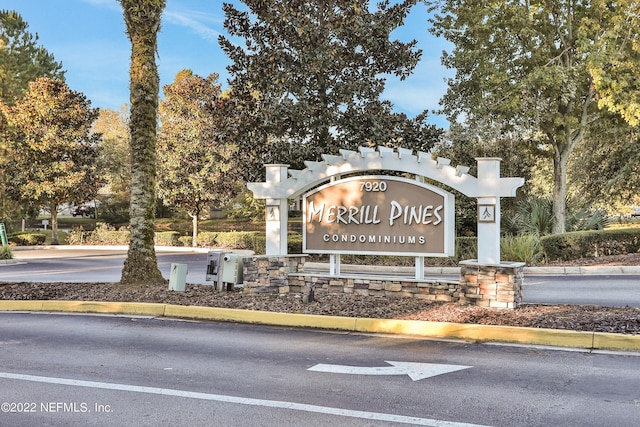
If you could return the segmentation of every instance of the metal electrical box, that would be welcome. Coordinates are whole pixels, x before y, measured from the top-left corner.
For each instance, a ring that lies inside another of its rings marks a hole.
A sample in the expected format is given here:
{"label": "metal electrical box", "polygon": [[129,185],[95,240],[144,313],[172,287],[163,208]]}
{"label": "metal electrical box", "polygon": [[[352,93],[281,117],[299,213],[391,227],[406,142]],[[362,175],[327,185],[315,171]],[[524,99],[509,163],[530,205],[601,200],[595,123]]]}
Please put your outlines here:
{"label": "metal electrical box", "polygon": [[188,273],[188,265],[184,264],[172,263],[171,265],[169,285],[169,290],[172,290],[182,292],[185,290],[187,271]]}
{"label": "metal electrical box", "polygon": [[221,251],[209,251],[207,257],[207,265],[205,281],[209,281],[218,282],[219,278],[220,268],[223,257],[225,253]]}
{"label": "metal electrical box", "polygon": [[221,281],[224,283],[231,284],[235,286],[242,285],[243,283],[243,255],[230,253],[226,253],[223,257],[222,268],[222,277]]}

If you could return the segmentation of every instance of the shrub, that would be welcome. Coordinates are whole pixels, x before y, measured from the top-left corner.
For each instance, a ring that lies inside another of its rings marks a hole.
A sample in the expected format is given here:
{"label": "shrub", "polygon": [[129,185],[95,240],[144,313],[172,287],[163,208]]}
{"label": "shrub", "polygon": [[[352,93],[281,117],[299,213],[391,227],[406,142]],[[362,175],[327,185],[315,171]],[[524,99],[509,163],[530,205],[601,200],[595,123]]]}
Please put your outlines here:
{"label": "shrub", "polygon": [[240,232],[234,231],[236,232],[218,232],[216,239],[217,246],[233,248],[238,249],[246,249],[253,250],[256,232],[246,232],[242,231]]}
{"label": "shrub", "polygon": [[[265,233],[261,231],[232,231],[230,232],[199,232],[197,238],[197,245],[201,247],[219,247],[251,250],[258,254],[264,254],[266,251],[266,240]],[[288,244],[289,253],[300,253],[301,249],[301,236],[297,241],[295,235],[293,240],[289,239]],[[191,237],[187,236],[178,238],[186,247],[191,245]]]}
{"label": "shrub", "polygon": [[599,209],[595,210],[583,208],[568,212],[566,220],[566,227],[567,231],[601,230],[603,230],[608,223],[607,217],[604,211]]}
{"label": "shrub", "polygon": [[181,246],[188,247],[192,246],[192,236],[180,236],[178,239],[178,246]]}
{"label": "shrub", "polygon": [[216,232],[200,232],[197,236],[196,241],[198,246],[209,247],[217,246],[216,245],[216,238],[218,233]]}
{"label": "shrub", "polygon": [[179,240],[180,234],[176,231],[166,231],[162,232],[156,232],[154,237],[154,241],[156,245],[161,246],[177,246]]}
{"label": "shrub", "polygon": [[[527,235],[532,234],[542,236],[551,234],[554,220],[553,211],[553,205],[551,200],[547,198],[538,198],[534,197],[518,201],[513,212],[509,215],[503,216],[502,231],[510,234]],[[584,206],[580,200],[576,199],[567,199],[566,231],[594,230],[602,230],[607,224],[607,219],[605,213],[598,209],[594,210]]]}
{"label": "shrub", "polygon": [[67,243],[71,245],[80,245],[85,243],[88,238],[89,240],[92,231],[85,231],[81,225],[80,227],[75,227],[68,233],[67,238]]}
{"label": "shrub", "polygon": [[40,245],[44,244],[46,240],[46,235],[41,233],[16,233],[8,236],[8,241],[17,245],[23,246],[27,246]]}
{"label": "shrub", "polygon": [[[264,255],[266,252],[266,236],[264,232],[256,233],[254,240],[254,246],[253,250],[256,254],[260,254]],[[299,252],[288,252],[292,254],[301,253],[301,243],[300,245]],[[289,250],[292,250],[291,242],[289,242],[288,245]]]}
{"label": "shrub", "polygon": [[94,244],[115,245],[127,245],[130,240],[130,232],[123,227],[117,230],[112,226],[105,223],[98,222],[96,225],[95,231],[91,232],[86,243]]}
{"label": "shrub", "polygon": [[3,245],[1,246],[0,247],[0,259],[4,260],[7,259],[12,259],[13,255],[11,247],[8,245]]}
{"label": "shrub", "polygon": [[463,260],[472,259],[477,259],[477,237],[456,237],[455,242],[455,249],[454,262],[458,262]]}
{"label": "shrub", "polygon": [[117,230],[112,226],[105,223],[98,222],[95,229],[92,231],[86,231],[81,227],[74,228],[69,234],[67,238],[67,242],[72,245],[77,244],[100,245],[125,245],[129,244],[130,232],[123,227]]}
{"label": "shrub", "polygon": [[543,257],[542,246],[538,237],[534,235],[522,235],[520,236],[507,236],[501,239],[501,259],[511,261],[516,261],[523,262],[530,264],[537,262]]}
{"label": "shrub", "polygon": [[[302,254],[302,234],[295,232],[289,232],[288,235],[288,240],[287,249],[289,254]],[[266,251],[266,235],[264,241],[265,246],[263,254]]]}

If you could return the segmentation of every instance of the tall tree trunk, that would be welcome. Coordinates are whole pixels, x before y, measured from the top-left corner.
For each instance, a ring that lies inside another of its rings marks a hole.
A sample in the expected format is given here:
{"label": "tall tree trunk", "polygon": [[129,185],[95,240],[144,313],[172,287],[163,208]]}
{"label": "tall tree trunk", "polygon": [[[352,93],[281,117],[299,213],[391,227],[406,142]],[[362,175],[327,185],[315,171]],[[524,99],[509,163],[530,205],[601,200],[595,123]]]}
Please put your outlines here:
{"label": "tall tree trunk", "polygon": [[582,124],[577,129],[570,126],[565,126],[560,134],[565,135],[563,140],[557,140],[552,144],[554,149],[553,167],[554,171],[553,210],[554,219],[552,232],[555,234],[561,234],[566,232],[566,213],[567,191],[567,176],[569,160],[575,148],[583,142],[586,123],[588,104],[585,102]]}
{"label": "tall tree trunk", "polygon": [[192,247],[196,247],[197,245],[198,224],[198,214],[194,214],[196,215],[190,215],[192,219]]}
{"label": "tall tree trunk", "polygon": [[130,76],[130,97],[131,107],[130,122],[131,144],[131,189],[130,222],[131,230],[129,248],[122,272],[121,283],[159,283],[164,280],[158,267],[154,244],[155,218],[155,180],[157,113],[159,90],[159,78],[155,58],[157,47],[157,33],[160,29],[161,15],[167,0],[120,0],[123,10],[128,35],[132,46]]}
{"label": "tall tree trunk", "polygon": [[58,221],[58,210],[57,212],[58,205],[56,205],[52,204],[50,208],[51,216],[51,223],[52,239],[51,244],[53,245],[57,245],[59,244]]}
{"label": "tall tree trunk", "polygon": [[[585,135],[585,130],[588,126],[589,120],[589,111],[595,95],[591,89],[582,104],[582,113],[578,127],[567,124],[557,129],[552,133],[548,133],[548,137],[552,143],[554,151],[554,180],[553,203],[553,211],[554,219],[552,232],[555,234],[561,234],[566,232],[567,179],[568,165],[571,156],[575,148],[583,142]],[[570,108],[562,108],[561,111],[566,112]],[[556,139],[559,133],[561,139]]]}
{"label": "tall tree trunk", "polygon": [[567,188],[567,171],[571,150],[561,147],[555,147],[553,163],[554,185],[552,198],[553,220],[553,226],[552,233],[557,234],[566,233],[566,210]]}

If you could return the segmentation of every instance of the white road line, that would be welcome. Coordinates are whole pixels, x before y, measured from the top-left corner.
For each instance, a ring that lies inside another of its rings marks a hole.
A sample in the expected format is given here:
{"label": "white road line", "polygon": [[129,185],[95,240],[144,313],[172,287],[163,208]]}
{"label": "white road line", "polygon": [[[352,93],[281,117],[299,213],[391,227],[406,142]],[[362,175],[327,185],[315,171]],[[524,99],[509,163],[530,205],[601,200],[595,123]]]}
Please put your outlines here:
{"label": "white road line", "polygon": [[171,389],[120,384],[38,376],[0,372],[0,378],[15,380],[83,387],[171,396],[213,401],[236,404],[266,407],[302,411],[362,419],[436,427],[487,427],[476,424],[461,423],[407,416],[344,409],[290,402],[256,399],[212,394]]}

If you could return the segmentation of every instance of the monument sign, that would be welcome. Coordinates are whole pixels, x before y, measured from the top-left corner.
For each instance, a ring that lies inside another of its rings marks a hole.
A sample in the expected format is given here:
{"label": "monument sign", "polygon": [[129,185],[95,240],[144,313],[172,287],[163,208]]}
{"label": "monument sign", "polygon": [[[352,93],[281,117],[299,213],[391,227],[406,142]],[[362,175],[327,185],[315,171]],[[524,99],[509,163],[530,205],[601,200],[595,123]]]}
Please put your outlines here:
{"label": "monument sign", "polygon": [[[376,149],[361,146],[358,151],[340,150],[340,155],[322,155],[322,161],[307,161],[303,170],[295,170],[284,164],[266,164],[265,181],[246,184],[256,199],[265,199],[266,254],[244,260],[246,291],[258,293],[279,293],[299,292],[307,299],[316,292],[344,293],[382,297],[423,298],[430,301],[451,301],[487,307],[514,308],[520,303],[524,263],[501,262],[500,257],[500,198],[514,196],[525,180],[515,177],[500,177],[500,158],[477,158],[477,176],[470,175],[468,166],[450,166],[450,160],[402,148],[394,149],[380,146]],[[425,179],[477,199],[477,215],[478,259],[460,261],[460,281],[452,282],[429,279],[424,274],[424,257],[429,256],[448,256],[454,254],[455,221],[454,195],[441,188],[426,184]],[[415,256],[415,277],[368,275],[351,276],[340,272],[340,258],[342,254]],[[288,254],[287,236],[289,201],[301,202],[303,211],[303,254]],[[305,257],[308,253],[329,254],[329,273],[325,274],[304,271]]]}
{"label": "monument sign", "polygon": [[304,195],[303,200],[303,253],[353,254],[391,254],[411,256],[452,256],[454,252],[455,229],[454,224],[454,195],[439,188],[414,180],[392,176],[377,175],[373,176],[357,176],[330,182]]}

